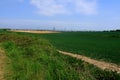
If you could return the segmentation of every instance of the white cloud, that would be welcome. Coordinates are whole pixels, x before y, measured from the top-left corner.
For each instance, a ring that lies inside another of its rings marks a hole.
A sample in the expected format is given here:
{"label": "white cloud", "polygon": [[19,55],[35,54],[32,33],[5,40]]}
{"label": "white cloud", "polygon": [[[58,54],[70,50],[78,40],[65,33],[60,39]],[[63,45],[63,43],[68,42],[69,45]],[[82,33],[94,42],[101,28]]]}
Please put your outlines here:
{"label": "white cloud", "polygon": [[75,4],[76,8],[76,11],[80,13],[87,14],[95,14],[97,12],[96,9],[97,5],[97,1],[95,0],[76,0],[76,6]]}
{"label": "white cloud", "polygon": [[95,4],[97,4],[97,0],[30,0],[32,5],[35,5],[33,6],[37,7],[38,11],[37,9],[37,13],[50,16],[52,15],[61,14],[73,14],[77,13],[88,14],[92,14],[96,13],[96,9],[97,5]]}

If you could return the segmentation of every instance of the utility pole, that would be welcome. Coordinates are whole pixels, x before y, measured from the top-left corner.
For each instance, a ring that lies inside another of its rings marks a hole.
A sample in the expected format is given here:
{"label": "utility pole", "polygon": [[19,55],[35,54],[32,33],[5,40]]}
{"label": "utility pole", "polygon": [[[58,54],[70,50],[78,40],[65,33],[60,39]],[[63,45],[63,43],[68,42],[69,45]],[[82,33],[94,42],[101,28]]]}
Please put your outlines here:
{"label": "utility pole", "polygon": [[53,31],[55,31],[55,27],[53,27]]}

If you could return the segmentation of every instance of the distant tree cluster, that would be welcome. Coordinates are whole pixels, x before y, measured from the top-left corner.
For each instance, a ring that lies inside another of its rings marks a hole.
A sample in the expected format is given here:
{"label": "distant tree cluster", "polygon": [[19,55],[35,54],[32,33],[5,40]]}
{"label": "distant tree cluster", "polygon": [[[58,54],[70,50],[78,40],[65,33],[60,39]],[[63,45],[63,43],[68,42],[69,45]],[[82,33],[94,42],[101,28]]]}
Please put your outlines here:
{"label": "distant tree cluster", "polygon": [[116,30],[116,32],[120,32],[120,30]]}
{"label": "distant tree cluster", "polygon": [[6,28],[1,28],[0,31],[7,31],[12,29]]}
{"label": "distant tree cluster", "polygon": [[120,29],[116,29],[118,30],[110,30],[108,31],[106,30],[102,32],[120,32]]}
{"label": "distant tree cluster", "polygon": [[120,29],[116,29],[118,30],[110,30],[110,32],[120,32]]}

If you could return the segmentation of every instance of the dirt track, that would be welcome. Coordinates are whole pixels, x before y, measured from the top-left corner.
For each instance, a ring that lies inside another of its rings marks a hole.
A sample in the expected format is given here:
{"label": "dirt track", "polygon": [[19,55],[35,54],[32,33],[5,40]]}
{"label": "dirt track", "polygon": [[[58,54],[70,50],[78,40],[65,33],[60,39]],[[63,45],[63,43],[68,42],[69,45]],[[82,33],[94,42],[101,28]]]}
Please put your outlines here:
{"label": "dirt track", "polygon": [[3,50],[0,48],[0,80],[5,80],[4,77],[4,67],[6,63],[5,64],[6,57]]}
{"label": "dirt track", "polygon": [[53,33],[59,33],[61,32],[53,31],[44,31],[40,30],[42,31],[37,30],[39,31],[35,30],[11,30],[11,31],[16,32],[20,32],[33,33],[42,34],[46,34],[50,33],[48,34]]}
{"label": "dirt track", "polygon": [[105,62],[92,59],[88,57],[76,54],[71,53],[58,50],[58,52],[63,54],[66,55],[79,59],[83,60],[84,61],[94,65],[98,67],[103,70],[106,69],[114,71],[117,71],[117,73],[120,73],[120,66],[116,65],[117,64],[109,63]]}

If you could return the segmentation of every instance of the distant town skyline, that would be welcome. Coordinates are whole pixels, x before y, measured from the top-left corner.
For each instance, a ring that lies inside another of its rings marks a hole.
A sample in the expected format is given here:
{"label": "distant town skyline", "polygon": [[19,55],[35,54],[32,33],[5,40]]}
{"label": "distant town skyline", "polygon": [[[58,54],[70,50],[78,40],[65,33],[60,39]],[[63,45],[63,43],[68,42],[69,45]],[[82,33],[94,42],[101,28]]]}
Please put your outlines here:
{"label": "distant town skyline", "polygon": [[59,30],[81,30],[79,31],[86,30],[95,30],[99,31],[104,30],[111,30],[120,29],[120,4],[119,6],[120,0],[1,0],[0,5],[0,28],[4,28],[23,29],[46,29],[50,30],[54,29]]}

